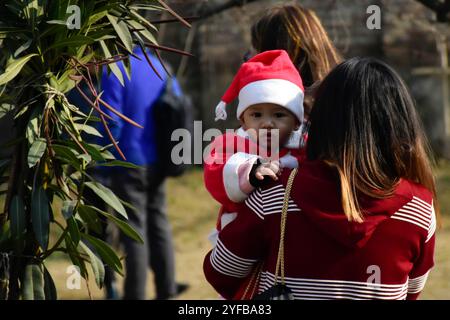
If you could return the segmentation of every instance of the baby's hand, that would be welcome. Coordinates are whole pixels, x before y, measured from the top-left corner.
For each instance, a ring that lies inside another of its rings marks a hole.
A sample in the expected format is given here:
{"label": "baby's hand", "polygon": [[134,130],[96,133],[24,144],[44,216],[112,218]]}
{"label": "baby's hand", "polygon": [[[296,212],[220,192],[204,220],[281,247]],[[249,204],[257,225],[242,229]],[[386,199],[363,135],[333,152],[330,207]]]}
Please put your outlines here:
{"label": "baby's hand", "polygon": [[277,160],[272,160],[274,161],[269,161],[261,164],[256,168],[255,173],[255,177],[259,180],[263,180],[265,175],[266,176],[270,176],[274,181],[278,181],[278,176],[281,172],[280,166],[280,162]]}

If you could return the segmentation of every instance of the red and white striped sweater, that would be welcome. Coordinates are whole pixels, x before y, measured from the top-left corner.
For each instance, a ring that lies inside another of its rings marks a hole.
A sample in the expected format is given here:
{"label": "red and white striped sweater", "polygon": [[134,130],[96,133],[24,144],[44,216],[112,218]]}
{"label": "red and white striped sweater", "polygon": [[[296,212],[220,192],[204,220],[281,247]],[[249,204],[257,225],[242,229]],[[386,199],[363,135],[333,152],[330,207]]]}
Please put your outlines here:
{"label": "red and white striped sweater", "polygon": [[[362,224],[348,222],[342,210],[336,176],[326,165],[318,161],[307,161],[300,167],[292,188],[286,227],[285,250],[286,285],[292,289],[295,299],[416,299],[423,288],[433,263],[436,221],[430,192],[418,184],[402,179],[391,198],[375,199],[364,196],[359,200],[366,218]],[[273,283],[279,242],[280,226],[280,216],[288,172],[284,172],[279,182],[262,189],[257,189],[239,208],[237,218],[220,232],[217,246],[207,254],[204,263],[205,277],[223,297],[230,299],[236,296],[254,266],[260,261],[264,262],[258,290],[263,291]]]}

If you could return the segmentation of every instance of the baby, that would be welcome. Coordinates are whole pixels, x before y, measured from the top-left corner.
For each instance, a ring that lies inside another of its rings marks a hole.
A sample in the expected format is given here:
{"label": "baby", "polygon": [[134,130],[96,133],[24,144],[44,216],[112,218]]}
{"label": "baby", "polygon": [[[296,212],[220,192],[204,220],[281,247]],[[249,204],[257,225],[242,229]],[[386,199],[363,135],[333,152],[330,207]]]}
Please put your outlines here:
{"label": "baby", "polygon": [[222,205],[217,222],[217,228],[210,236],[210,240],[215,244],[218,232],[236,217],[236,207],[238,203],[243,202],[252,191],[263,184],[269,179],[277,180],[282,168],[296,168],[303,157],[300,147],[301,140],[300,127],[303,120],[303,107],[304,91],[301,77],[285,50],[273,50],[260,53],[242,65],[216,109],[216,120],[220,119],[224,120],[227,116],[225,106],[238,97],[239,101],[237,113],[241,126],[236,132],[223,134],[215,139],[211,145],[209,154],[205,160],[204,171],[204,177],[206,188],[215,199]]}

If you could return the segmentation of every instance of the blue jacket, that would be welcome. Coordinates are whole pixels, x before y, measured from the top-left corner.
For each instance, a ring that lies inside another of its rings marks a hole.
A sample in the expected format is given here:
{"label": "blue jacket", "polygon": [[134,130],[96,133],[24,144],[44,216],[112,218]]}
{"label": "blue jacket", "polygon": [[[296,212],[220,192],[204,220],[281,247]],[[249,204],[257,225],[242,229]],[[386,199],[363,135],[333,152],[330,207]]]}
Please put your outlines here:
{"label": "blue jacket", "polygon": [[[102,99],[120,112],[144,127],[143,129],[134,126],[123,120],[103,106],[102,109],[106,113],[112,117],[115,121],[107,120],[113,136],[119,141],[119,146],[128,161],[137,165],[146,165],[153,164],[157,161],[155,133],[155,127],[152,114],[152,107],[164,91],[168,75],[157,58],[148,53],[149,58],[163,80],[158,77],[148,63],[141,49],[137,47],[133,52],[142,59],[140,60],[130,56],[131,62],[131,80],[129,80],[124,71],[122,63],[118,63],[123,75],[124,81],[124,87],[119,81],[113,73],[107,74],[106,67],[103,71],[101,86],[103,91]],[[100,131],[103,136],[100,142],[103,146],[111,143],[102,125],[100,125]],[[173,79],[173,87],[176,95],[181,95],[182,93],[177,80]],[[122,160],[113,147],[113,152],[117,159]]]}

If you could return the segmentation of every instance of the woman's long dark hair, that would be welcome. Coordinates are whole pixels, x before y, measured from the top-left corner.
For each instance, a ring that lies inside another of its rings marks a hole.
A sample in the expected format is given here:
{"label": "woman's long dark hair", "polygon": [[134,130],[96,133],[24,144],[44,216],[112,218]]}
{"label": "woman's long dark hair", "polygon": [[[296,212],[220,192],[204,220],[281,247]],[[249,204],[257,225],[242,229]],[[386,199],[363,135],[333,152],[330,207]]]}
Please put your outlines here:
{"label": "woman's long dark hair", "polygon": [[336,169],[339,174],[344,212],[349,220],[361,222],[363,217],[357,199],[357,194],[361,193],[378,198],[391,196],[400,179],[404,178],[419,183],[431,191],[436,201],[435,183],[428,155],[430,149],[412,99],[404,83],[396,72],[386,64],[373,58],[352,58],[340,64],[324,79],[317,92],[315,103],[310,117],[311,123],[308,140],[307,153],[309,159],[321,159]]}

